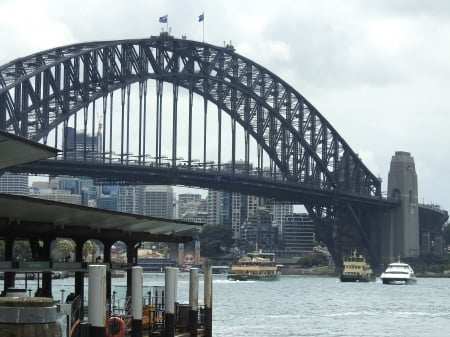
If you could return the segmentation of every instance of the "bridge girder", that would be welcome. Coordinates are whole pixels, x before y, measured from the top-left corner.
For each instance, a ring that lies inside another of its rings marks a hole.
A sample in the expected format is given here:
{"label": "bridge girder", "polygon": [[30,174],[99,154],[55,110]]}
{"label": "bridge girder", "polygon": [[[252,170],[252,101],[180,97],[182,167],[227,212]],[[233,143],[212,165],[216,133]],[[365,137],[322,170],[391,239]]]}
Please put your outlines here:
{"label": "bridge girder", "polygon": [[91,103],[119,89],[123,90],[132,83],[153,80],[172,83],[185,88],[202,96],[230,115],[233,121],[239,123],[249,135],[253,137],[275,164],[285,181],[311,185],[323,189],[366,196],[380,196],[380,182],[367,168],[344,140],[312,104],[293,88],[267,69],[239,55],[231,48],[223,48],[199,42],[167,37],[152,37],[147,39],[87,43],[56,48],[13,61],[0,68],[0,128],[37,141],[46,138],[49,132],[76,112],[85,108]]}

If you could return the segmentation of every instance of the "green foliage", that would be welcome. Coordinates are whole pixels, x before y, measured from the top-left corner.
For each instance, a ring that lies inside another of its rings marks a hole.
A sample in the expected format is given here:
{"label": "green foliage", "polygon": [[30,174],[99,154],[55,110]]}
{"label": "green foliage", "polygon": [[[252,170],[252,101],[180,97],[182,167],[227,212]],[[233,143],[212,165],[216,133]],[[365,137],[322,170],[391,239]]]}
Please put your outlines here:
{"label": "green foliage", "polygon": [[304,268],[310,268],[316,266],[324,266],[328,265],[328,259],[326,255],[318,253],[314,254],[309,254],[302,256],[298,262],[299,267]]}
{"label": "green foliage", "polygon": [[199,236],[201,247],[202,256],[207,257],[218,257],[225,256],[234,242],[232,232],[230,226],[214,225],[208,225],[204,227]]}
{"label": "green foliage", "polygon": [[70,254],[75,254],[76,243],[73,240],[69,239],[62,239],[58,238],[56,242],[56,246],[54,251],[52,252],[52,256],[54,260],[64,260]]}
{"label": "green foliage", "polygon": [[416,274],[431,273],[439,273],[437,274],[443,273],[443,271],[450,268],[450,258],[448,254],[440,255],[429,254],[414,258],[405,258],[401,260],[411,265],[414,270]]}
{"label": "green foliage", "polygon": [[99,248],[98,244],[94,241],[93,240],[89,240],[84,243],[82,251],[83,251],[83,257],[85,261],[90,261],[94,262],[96,257],[95,258],[96,253]]}
{"label": "green foliage", "polygon": [[25,240],[18,240],[14,242],[13,251],[13,257],[18,261],[28,261],[32,259],[32,254],[30,246],[29,241]]}

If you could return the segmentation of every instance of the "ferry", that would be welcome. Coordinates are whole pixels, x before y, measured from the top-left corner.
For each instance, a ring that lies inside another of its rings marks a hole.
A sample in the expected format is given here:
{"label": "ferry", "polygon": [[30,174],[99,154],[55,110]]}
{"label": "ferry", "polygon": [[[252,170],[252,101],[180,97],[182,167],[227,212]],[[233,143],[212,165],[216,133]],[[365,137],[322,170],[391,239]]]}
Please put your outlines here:
{"label": "ferry", "polygon": [[228,280],[240,281],[255,280],[260,280],[267,281],[278,280],[281,273],[278,266],[275,263],[275,253],[265,253],[260,251],[258,252],[248,253],[247,256],[240,258],[236,264],[232,265],[231,269],[227,277]]}
{"label": "ferry", "polygon": [[417,281],[413,268],[409,264],[400,262],[400,259],[398,262],[390,263],[384,272],[380,276],[382,280],[383,284],[415,284]]}
{"label": "ferry", "polygon": [[371,267],[363,255],[359,255],[355,252],[350,256],[346,257],[343,262],[343,270],[340,276],[340,282],[371,282],[376,280]]}

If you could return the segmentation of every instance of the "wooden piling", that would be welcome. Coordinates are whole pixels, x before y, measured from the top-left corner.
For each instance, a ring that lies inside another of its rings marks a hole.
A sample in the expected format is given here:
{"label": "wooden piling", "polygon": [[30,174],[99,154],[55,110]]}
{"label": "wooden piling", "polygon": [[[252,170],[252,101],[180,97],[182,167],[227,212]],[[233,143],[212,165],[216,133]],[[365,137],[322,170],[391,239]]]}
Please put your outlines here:
{"label": "wooden piling", "polygon": [[205,323],[204,321],[205,329],[205,333],[206,337],[212,337],[212,296],[213,292],[212,285],[212,267],[206,267],[204,275],[204,301],[205,309],[204,307],[205,315]]}
{"label": "wooden piling", "polygon": [[143,278],[142,271],[143,273],[143,268],[139,266],[133,266],[132,269],[132,309],[132,330],[131,337],[142,337],[142,309],[143,305],[142,301],[143,295]]}
{"label": "wooden piling", "polygon": [[164,318],[165,322],[165,337],[174,337],[175,331],[175,304],[177,296],[177,279],[178,269],[171,267],[167,267],[165,273],[165,314]]}
{"label": "wooden piling", "polygon": [[106,307],[106,269],[105,265],[89,265],[88,270],[89,276],[89,283],[88,294],[89,298],[88,303],[89,307],[88,312],[88,322],[90,326],[90,336],[101,337],[105,337]]}
{"label": "wooden piling", "polygon": [[197,268],[191,268],[190,271],[189,294],[189,303],[190,307],[189,318],[189,331],[191,337],[197,337],[198,319],[198,297],[199,279],[198,272],[199,272]]}

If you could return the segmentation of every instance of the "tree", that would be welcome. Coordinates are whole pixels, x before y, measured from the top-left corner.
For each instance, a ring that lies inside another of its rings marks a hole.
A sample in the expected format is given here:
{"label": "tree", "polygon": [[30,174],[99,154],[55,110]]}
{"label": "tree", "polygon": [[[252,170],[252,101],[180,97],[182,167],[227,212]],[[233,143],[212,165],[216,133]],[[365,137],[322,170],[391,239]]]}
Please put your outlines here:
{"label": "tree", "polygon": [[226,253],[233,244],[234,243],[233,236],[230,226],[216,225],[208,225],[204,227],[199,236],[201,247],[202,256],[209,257],[218,257],[226,255]]}
{"label": "tree", "polygon": [[99,247],[98,247],[97,243],[92,240],[89,240],[85,242],[83,246],[83,257],[85,261],[88,261],[89,254],[91,257],[89,260],[93,262],[95,261],[95,255],[98,250]]}
{"label": "tree", "polygon": [[31,260],[32,258],[32,254],[29,241],[25,240],[17,240],[14,242],[13,251],[13,257],[15,257],[17,261],[22,261]]}
{"label": "tree", "polygon": [[55,255],[55,259],[58,259],[62,260],[67,258],[66,257],[70,256],[71,253],[75,253],[75,249],[76,245],[74,241],[70,239],[57,239],[56,246],[56,253],[58,254],[57,258]]}

